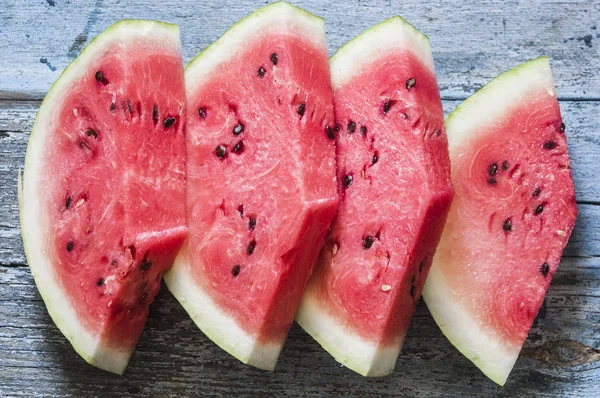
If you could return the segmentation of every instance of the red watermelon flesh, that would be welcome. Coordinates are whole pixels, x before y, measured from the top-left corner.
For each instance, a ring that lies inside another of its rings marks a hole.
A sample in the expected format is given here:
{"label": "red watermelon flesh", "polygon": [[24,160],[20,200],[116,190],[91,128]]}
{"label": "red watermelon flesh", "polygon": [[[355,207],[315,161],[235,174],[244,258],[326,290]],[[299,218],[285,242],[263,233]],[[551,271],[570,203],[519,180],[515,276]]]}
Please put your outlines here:
{"label": "red watermelon flesh", "polygon": [[221,347],[244,362],[266,369],[273,368],[292,321],[325,234],[337,207],[335,175],[334,141],[327,136],[327,126],[333,123],[332,98],[323,20],[285,3],[277,3],[259,10],[237,24],[186,68],[186,80],[188,100],[188,220],[190,233],[187,245],[166,277],[167,284],[201,329]]}
{"label": "red watermelon flesh", "polygon": [[121,373],[143,329],[149,306],[160,287],[162,272],[170,266],[185,236],[185,97],[178,27],[166,24],[142,21],[125,21],[114,25],[93,41],[64,73],[45,99],[35,124],[27,154],[21,212],[26,253],[38,286],[56,323],[86,360],[104,369]]}
{"label": "red watermelon flesh", "polygon": [[[341,125],[337,146],[337,166],[339,186],[342,198],[337,215],[320,256],[297,319],[299,323],[343,364],[364,375],[381,376],[391,372],[407,329],[440,236],[453,193],[441,102],[427,39],[400,18],[393,18],[373,28],[345,46],[334,56],[331,63],[336,121]],[[363,56],[370,60],[360,66]],[[369,54],[369,47],[375,47],[374,54]]]}
{"label": "red watermelon flesh", "polygon": [[539,58],[501,75],[457,108],[448,118],[447,124],[456,194],[424,294],[425,299],[435,319],[452,342],[487,375],[499,384],[504,384],[543,300],[575,222],[577,211],[566,138],[548,59]]}

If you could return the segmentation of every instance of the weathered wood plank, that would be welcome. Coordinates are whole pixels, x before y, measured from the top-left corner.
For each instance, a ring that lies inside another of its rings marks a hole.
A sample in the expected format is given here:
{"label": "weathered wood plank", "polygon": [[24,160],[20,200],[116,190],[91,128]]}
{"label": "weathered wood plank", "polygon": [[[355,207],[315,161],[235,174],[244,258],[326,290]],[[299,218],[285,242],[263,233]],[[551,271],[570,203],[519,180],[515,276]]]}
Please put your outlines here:
{"label": "weathered wood plank", "polygon": [[262,372],[242,365],[212,344],[194,325],[179,305],[164,288],[152,306],[147,326],[125,377],[120,377],[108,374],[85,364],[76,354],[52,323],[37,292],[27,268],[3,268],[0,274],[0,395],[32,395],[41,392],[57,396],[67,392],[76,396],[91,394],[157,395],[184,394],[225,395],[234,391],[240,395],[295,396],[301,392],[306,396],[320,397],[326,395],[363,396],[375,395],[382,396],[480,396],[498,394],[502,396],[598,396],[600,392],[600,370],[597,366],[600,359],[600,337],[596,330],[600,313],[600,273],[598,268],[579,267],[580,259],[564,259],[548,294],[546,315],[531,332],[524,351],[506,387],[501,389],[488,380],[453,348],[441,334],[423,304],[419,305],[395,373],[383,379],[367,380],[341,367],[308,336],[297,327],[293,327],[275,373]]}
{"label": "weathered wood plank", "polygon": [[[442,95],[447,98],[464,98],[498,74],[526,60],[547,54],[551,59],[560,97],[600,98],[600,44],[600,19],[600,3],[587,1],[516,1],[488,0],[483,2],[447,1],[422,2],[416,0],[342,1],[297,0],[296,4],[326,18],[330,53],[355,35],[387,17],[400,14],[431,38]],[[0,41],[6,50],[0,60],[0,98],[41,99],[57,76],[89,41],[116,20],[125,18],[160,19],[181,25],[184,56],[186,62],[221,35],[229,26],[265,3],[248,0],[225,0],[199,3],[195,0],[180,0],[167,6],[162,2],[105,0],[51,1],[5,0],[0,8]]]}

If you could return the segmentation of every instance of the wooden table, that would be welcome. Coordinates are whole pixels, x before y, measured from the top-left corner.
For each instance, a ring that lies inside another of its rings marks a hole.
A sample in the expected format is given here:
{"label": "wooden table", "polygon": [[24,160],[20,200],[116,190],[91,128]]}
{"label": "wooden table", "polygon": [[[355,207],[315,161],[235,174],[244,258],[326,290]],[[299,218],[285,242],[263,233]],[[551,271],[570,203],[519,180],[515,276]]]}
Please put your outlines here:
{"label": "wooden table", "polygon": [[600,396],[600,187],[598,173],[600,166],[600,5],[599,1],[468,1],[364,0],[328,2],[298,1],[298,5],[326,18],[330,53],[359,32],[391,15],[400,14],[431,38],[442,97],[446,113],[497,74],[544,53],[550,57],[569,141],[580,214],[572,236],[547,297],[546,314],[531,331],[522,354],[504,389],[489,381],[444,338],[423,304],[419,304],[394,375],[380,379],[366,379],[340,366],[296,325],[292,329],[275,373],[262,372],[243,365],[220,350],[199,331],[171,295],[164,288],[151,308],[147,326],[125,376],[119,377],[91,367],[80,358],[50,320],[28,270],[21,243],[17,202],[17,171],[23,164],[28,136],[41,100],[54,80],[92,38],[120,18],[159,19],[180,24],[185,62],[189,60],[240,18],[265,3],[246,0],[205,2],[197,0],[182,0],[178,2],[98,0],[3,0],[0,9],[0,125],[0,396],[177,396],[196,395],[327,396],[534,396]]}

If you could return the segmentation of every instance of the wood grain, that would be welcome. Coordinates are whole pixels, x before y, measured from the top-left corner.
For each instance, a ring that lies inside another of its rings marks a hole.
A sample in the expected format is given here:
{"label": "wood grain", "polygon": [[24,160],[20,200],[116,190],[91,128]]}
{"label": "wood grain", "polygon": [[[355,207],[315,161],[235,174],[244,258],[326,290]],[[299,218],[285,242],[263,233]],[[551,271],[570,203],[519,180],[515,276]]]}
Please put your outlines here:
{"label": "wood grain", "polygon": [[122,378],[86,365],[52,323],[27,268],[21,242],[16,195],[17,172],[23,165],[27,141],[41,99],[62,70],[92,38],[119,18],[159,19],[180,24],[186,62],[224,32],[230,25],[265,2],[222,0],[218,2],[179,0],[176,4],[143,0],[129,1],[109,0],[5,0],[0,8],[0,48],[6,49],[0,60],[0,396],[230,396],[413,396],[600,397],[600,189],[596,170],[600,162],[600,29],[600,1],[434,1],[424,4],[415,0],[296,1],[298,5],[325,17],[331,53],[353,36],[386,17],[399,14],[430,36],[446,114],[494,76],[528,59],[544,54],[550,56],[567,130],[580,215],[546,299],[546,310],[533,328],[507,385],[502,389],[486,378],[444,338],[422,303],[418,307],[394,375],[380,379],[366,379],[340,366],[297,326],[293,326],[275,373],[262,372],[241,364],[215,346],[197,328],[164,287],[152,306],[147,325],[127,372]]}

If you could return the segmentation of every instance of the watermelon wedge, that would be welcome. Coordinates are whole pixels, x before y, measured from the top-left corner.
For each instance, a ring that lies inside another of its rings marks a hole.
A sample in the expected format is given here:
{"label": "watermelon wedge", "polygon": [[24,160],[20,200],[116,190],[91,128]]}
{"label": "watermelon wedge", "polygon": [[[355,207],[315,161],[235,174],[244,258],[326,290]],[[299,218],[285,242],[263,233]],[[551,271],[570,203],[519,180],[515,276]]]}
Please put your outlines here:
{"label": "watermelon wedge", "polygon": [[333,112],[324,24],[322,19],[282,1],[264,7],[239,22],[189,64],[185,72],[188,110],[187,141],[187,217],[190,234],[171,271],[165,275],[167,285],[201,330],[218,345],[241,361],[263,369],[273,370],[338,202],[335,174]]}
{"label": "watermelon wedge", "polygon": [[21,225],[25,252],[35,281],[53,320],[75,349],[87,362],[111,372],[123,373],[143,328],[150,303],[159,289],[162,272],[170,266],[186,234],[185,217],[185,97],[179,28],[174,25],[150,21],[122,21],[112,26],[93,40],[61,75],[46,96],[41,106],[29,140],[25,162],[24,178],[19,191]]}
{"label": "watermelon wedge", "polygon": [[365,376],[383,376],[389,374],[393,369],[441,233],[453,194],[450,178],[450,168],[442,108],[428,39],[400,17],[394,17],[368,30],[341,48],[330,60],[336,120],[340,129],[336,150],[339,187],[342,197],[337,215],[327,239],[297,315],[297,322],[343,365]]}
{"label": "watermelon wedge", "polygon": [[577,209],[565,134],[548,59],[538,58],[501,75],[468,99],[449,116],[446,122],[452,166],[452,179],[457,192],[423,294],[429,309],[443,332],[458,349],[496,383],[503,385],[508,377],[552,279],[576,219]]}

